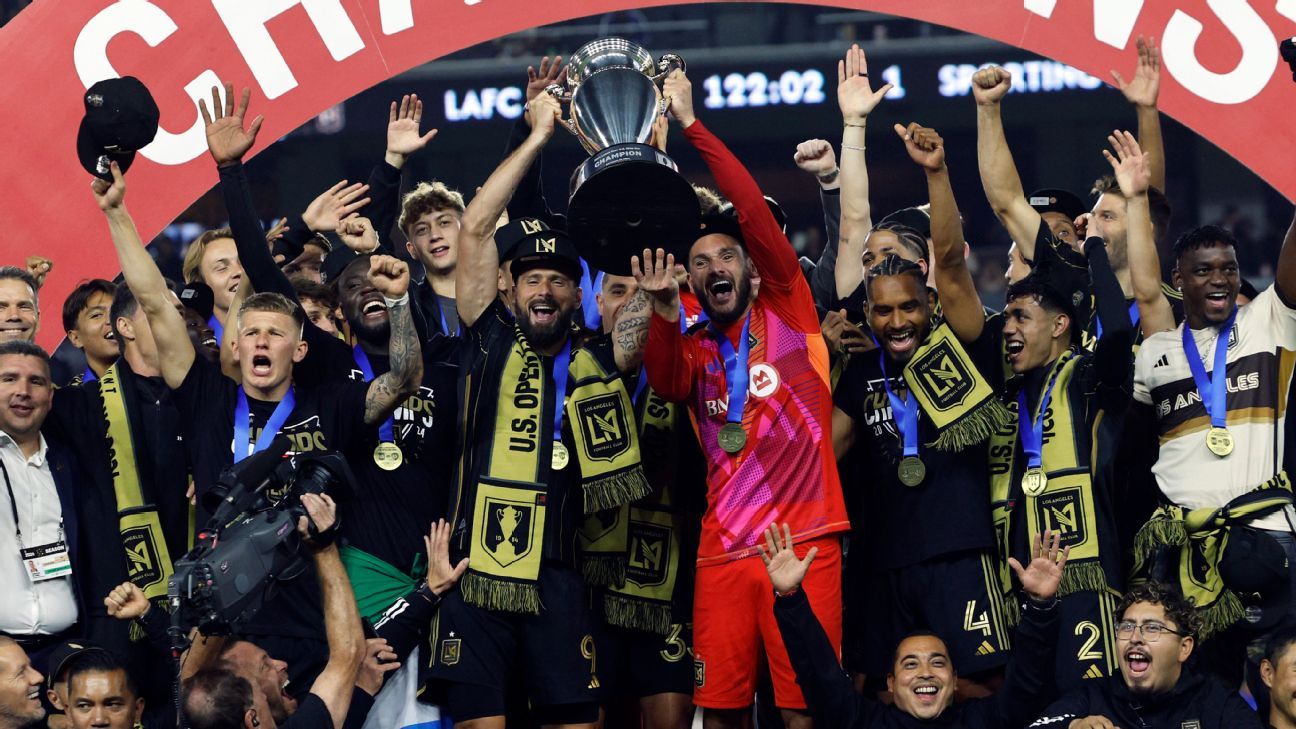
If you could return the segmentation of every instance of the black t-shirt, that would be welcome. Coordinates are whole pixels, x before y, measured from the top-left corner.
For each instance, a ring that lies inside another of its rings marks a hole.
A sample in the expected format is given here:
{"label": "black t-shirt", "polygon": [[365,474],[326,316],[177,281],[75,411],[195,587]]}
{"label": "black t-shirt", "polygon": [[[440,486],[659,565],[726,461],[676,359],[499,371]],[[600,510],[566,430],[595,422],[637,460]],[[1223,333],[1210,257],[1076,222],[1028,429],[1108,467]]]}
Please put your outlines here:
{"label": "black t-shirt", "polygon": [[[896,471],[903,454],[902,440],[884,387],[880,348],[852,358],[834,391],[834,404],[855,421],[855,442],[870,478],[868,485],[844,484],[845,489],[864,488],[872,492],[866,499],[875,506],[877,528],[865,537],[868,551],[878,556],[881,567],[898,568],[957,551],[994,548],[988,481],[987,444],[974,445],[956,453],[923,446],[937,438],[936,428],[920,409],[918,417],[919,455],[926,467],[926,480],[914,487],[904,486]],[[1002,329],[989,320],[977,341],[964,346],[976,366],[995,388],[1001,380],[1002,364],[1000,353]],[[893,394],[908,396],[900,365],[887,361],[887,373]]]}
{"label": "black t-shirt", "polygon": [[283,729],[328,729],[334,726],[333,718],[323,700],[317,695],[313,693],[306,693],[300,700],[296,710],[283,725]]}

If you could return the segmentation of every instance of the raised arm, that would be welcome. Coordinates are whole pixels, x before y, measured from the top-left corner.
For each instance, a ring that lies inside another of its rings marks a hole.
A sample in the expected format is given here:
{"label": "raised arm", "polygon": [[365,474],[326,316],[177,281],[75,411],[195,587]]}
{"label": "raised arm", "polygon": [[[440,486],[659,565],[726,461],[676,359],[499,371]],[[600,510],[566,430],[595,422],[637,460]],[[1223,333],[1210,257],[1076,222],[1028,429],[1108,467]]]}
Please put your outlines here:
{"label": "raised arm", "polygon": [[838,255],[841,210],[840,195],[840,171],[831,143],[821,139],[812,139],[799,144],[794,155],[794,161],[800,169],[814,175],[819,185],[825,223],[825,236],[823,248],[811,278],[811,288],[816,304],[825,309],[834,309],[838,298],[835,283],[835,268]]}
{"label": "raised arm", "polygon": [[841,194],[840,242],[834,273],[837,296],[848,296],[863,282],[865,274],[862,261],[865,242],[872,229],[868,174],[865,159],[865,136],[867,117],[892,87],[889,83],[874,91],[869,80],[866,57],[859,45],[853,45],[839,63],[837,95],[843,122],[840,173]]}
{"label": "raised arm", "polygon": [[1145,337],[1175,328],[1173,311],[1162,290],[1159,259],[1155,244],[1147,193],[1150,182],[1150,161],[1130,132],[1115,131],[1108,139],[1113,151],[1103,150],[1103,155],[1112,166],[1113,172],[1126,203],[1126,228],[1127,254],[1131,283],[1139,312],[1139,325]]}
{"label": "raised arm", "polygon": [[930,206],[931,226],[936,288],[939,293],[944,317],[961,341],[970,342],[980,336],[984,326],[985,318],[977,290],[964,256],[965,244],[960,216],[949,178],[942,138],[932,129],[912,123],[906,128],[898,124],[893,128],[903,140],[911,159],[922,167],[926,173]]}
{"label": "raised arm", "polygon": [[[552,227],[562,228],[561,216],[552,211],[545,196],[542,175],[543,157],[540,153],[531,163],[506,208],[511,218],[534,217],[543,220]],[[565,85],[567,74],[560,55],[551,59],[547,55],[540,60],[539,68],[527,66],[527,82],[524,93],[527,106],[540,95],[547,95],[545,90],[552,84]],[[505,156],[512,154],[529,137],[531,113],[528,109],[514,124]]]}
{"label": "raised arm", "polygon": [[[1099,321],[1103,323],[1103,332],[1095,348],[1094,367],[1100,383],[1110,391],[1119,392],[1116,405],[1123,409],[1130,401],[1131,376],[1134,364],[1132,356],[1133,327],[1120,285],[1110,263],[1104,242],[1101,238],[1091,237],[1085,241],[1083,251],[1087,259]],[[1110,405],[1103,401],[1102,407],[1110,409]]]}
{"label": "raised arm", "polygon": [[641,262],[638,256],[632,258],[632,273],[636,279],[639,291],[650,297],[653,309],[644,356],[644,365],[651,387],[663,398],[672,402],[682,402],[689,396],[693,382],[693,361],[689,354],[688,342],[680,330],[680,306],[679,285],[674,275],[674,255],[668,255],[660,263],[655,257],[646,255]]}
{"label": "raised arm", "polygon": [[1137,40],[1138,61],[1133,79],[1127,82],[1116,69],[1111,72],[1122,94],[1136,108],[1138,127],[1138,140],[1147,162],[1150,173],[1150,185],[1163,192],[1166,188],[1166,160],[1157,101],[1159,92],[1160,74],[1160,53],[1154,39],[1139,36]]}
{"label": "raised arm", "polygon": [[1008,146],[1001,118],[1001,101],[1011,88],[1012,78],[1008,71],[998,66],[977,71],[973,78],[972,90],[977,106],[977,147],[978,165],[984,190],[991,208],[1007,230],[1025,258],[1034,261],[1036,236],[1041,222],[1040,214],[1030,205],[1026,197],[1011,151]]}
{"label": "raised arm", "polygon": [[532,122],[531,133],[523,143],[499,165],[482,186],[465,210],[459,242],[459,258],[456,268],[456,304],[460,318],[467,326],[472,326],[496,297],[499,268],[498,252],[493,242],[493,235],[500,216],[529,167],[553,134],[556,121],[561,115],[561,107],[550,94],[541,94],[528,104]]}
{"label": "raised arm", "polygon": [[369,259],[369,276],[372,283],[384,297],[388,310],[390,331],[388,345],[390,370],[377,377],[369,384],[365,402],[365,423],[375,425],[387,419],[398,405],[417,390],[423,375],[423,362],[419,340],[410,311],[408,291],[409,283],[409,269],[406,263],[390,256],[376,255]]}
{"label": "raised arm", "polygon": [[391,252],[393,248],[391,238],[400,207],[400,193],[401,171],[409,157],[426,147],[437,134],[438,129],[432,129],[424,134],[420,134],[423,103],[416,94],[403,95],[399,103],[393,101],[390,105],[384,159],[371,171],[368,183],[372,200],[366,212],[373,223],[378,236],[378,242],[384,252]]}
{"label": "raised arm", "polygon": [[1014,571],[1026,599],[1011,659],[1006,670],[1004,684],[990,701],[996,715],[992,723],[1002,726],[1021,727],[1037,715],[1051,700],[1058,626],[1057,593],[1069,553],[1069,547],[1059,549],[1060,533],[1046,531],[1034,537],[1031,549],[1031,561],[1024,565],[1014,558],[1009,557],[1009,565]]}
{"label": "raised arm", "polygon": [[93,193],[108,222],[111,239],[115,248],[125,281],[145,314],[157,346],[162,375],[169,388],[179,388],[194,361],[195,352],[182,315],[177,310],[165,281],[155,262],[145,248],[124,203],[126,185],[118,165],[113,161],[111,169],[114,180],[112,184],[96,179],[92,185]]}

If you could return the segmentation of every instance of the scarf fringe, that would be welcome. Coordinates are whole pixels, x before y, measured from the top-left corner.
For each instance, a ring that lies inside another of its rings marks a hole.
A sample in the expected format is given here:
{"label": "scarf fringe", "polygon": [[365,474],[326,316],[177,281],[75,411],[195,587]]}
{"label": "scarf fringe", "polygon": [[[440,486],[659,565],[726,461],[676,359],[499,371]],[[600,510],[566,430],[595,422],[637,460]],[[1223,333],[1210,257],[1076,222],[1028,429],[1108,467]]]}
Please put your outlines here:
{"label": "scarf fringe", "polygon": [[636,501],[650,494],[652,489],[640,465],[636,464],[633,468],[611,473],[601,478],[586,481],[582,484],[585,514],[591,514],[600,511],[613,508]]}
{"label": "scarf fringe", "polygon": [[623,554],[602,554],[596,555],[586,554],[582,557],[581,564],[582,574],[585,581],[589,586],[618,587],[625,584],[626,568],[626,560]]}
{"label": "scarf fringe", "polygon": [[1199,640],[1205,640],[1234,624],[1245,616],[1245,609],[1240,599],[1234,592],[1226,588],[1213,603],[1205,607],[1198,607],[1197,611],[1202,620]]}
{"label": "scarf fringe", "polygon": [[987,440],[996,432],[1006,426],[1012,418],[1011,414],[1002,402],[996,398],[990,398],[967,414],[941,431],[936,439],[927,445],[938,450],[958,452]]}
{"label": "scarf fringe", "polygon": [[484,609],[490,610],[534,614],[540,614],[540,604],[538,587],[534,582],[524,583],[498,580],[469,571],[460,579],[460,589],[466,602]]}
{"label": "scarf fringe", "polygon": [[1059,598],[1081,592],[1093,592],[1097,593],[1116,592],[1110,588],[1105,572],[1101,564],[1096,560],[1091,562],[1075,564],[1067,562],[1057,594]]}
{"label": "scarf fringe", "polygon": [[1003,615],[1006,622],[1009,627],[1014,628],[1019,624],[1020,618],[1021,606],[1014,593],[1010,592],[1004,596],[1003,603]]}
{"label": "scarf fringe", "polygon": [[670,606],[656,603],[649,603],[613,593],[604,594],[604,607],[607,622],[611,625],[624,628],[647,631],[666,636],[671,631],[672,619]]}
{"label": "scarf fringe", "polygon": [[1183,521],[1162,516],[1154,516],[1137,532],[1134,542],[1134,572],[1139,573],[1160,547],[1182,547],[1187,541],[1187,531]]}

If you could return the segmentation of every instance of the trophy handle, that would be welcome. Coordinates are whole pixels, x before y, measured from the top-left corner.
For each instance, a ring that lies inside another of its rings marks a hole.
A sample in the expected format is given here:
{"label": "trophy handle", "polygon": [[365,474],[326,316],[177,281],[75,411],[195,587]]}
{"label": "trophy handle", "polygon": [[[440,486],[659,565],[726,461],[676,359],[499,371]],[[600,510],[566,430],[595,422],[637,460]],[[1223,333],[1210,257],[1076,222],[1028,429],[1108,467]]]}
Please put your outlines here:
{"label": "trophy handle", "polygon": [[[556,99],[562,104],[570,103],[572,96],[563,85],[555,83],[550,85],[545,88],[545,92]],[[568,118],[564,119],[560,117],[559,121],[561,126],[574,136],[580,139],[580,136],[572,119]]]}
{"label": "trophy handle", "polygon": [[655,81],[659,83],[665,79],[673,70],[678,69],[686,73],[687,69],[686,63],[682,57],[676,54],[670,53],[663,55],[657,65],[659,73],[651,78]]}

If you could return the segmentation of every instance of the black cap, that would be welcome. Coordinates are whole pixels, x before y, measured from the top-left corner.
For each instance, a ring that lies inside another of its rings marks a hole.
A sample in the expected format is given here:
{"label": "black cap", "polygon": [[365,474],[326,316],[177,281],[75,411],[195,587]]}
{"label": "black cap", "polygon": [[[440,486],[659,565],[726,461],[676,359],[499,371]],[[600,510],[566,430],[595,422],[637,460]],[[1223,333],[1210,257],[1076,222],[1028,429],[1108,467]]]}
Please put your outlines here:
{"label": "black cap", "polygon": [[[1057,249],[1057,256],[1039,256],[1029,275],[1009,288],[1010,295],[1016,287],[1035,288],[1041,290],[1057,303],[1072,319],[1071,329],[1073,341],[1077,339],[1088,324],[1091,310],[1091,286],[1086,257],[1068,246],[1061,246]],[[1090,237],[1090,241],[1101,240]]]}
{"label": "black cap", "polygon": [[1219,565],[1219,574],[1225,585],[1238,596],[1244,607],[1243,625],[1254,630],[1262,631],[1273,627],[1287,615],[1291,602],[1291,585],[1289,577],[1289,561],[1285,551],[1276,539],[1260,530],[1235,528],[1229,530],[1228,541]]}
{"label": "black cap", "polygon": [[507,261],[512,257],[514,249],[525,237],[537,233],[550,230],[550,226],[540,219],[532,217],[522,217],[510,221],[496,230],[494,238],[501,262]]}
{"label": "black cap", "polygon": [[574,242],[562,231],[546,229],[523,237],[511,248],[512,259],[510,270],[515,279],[526,271],[538,268],[546,268],[560,271],[579,283],[583,274],[579,253]]}
{"label": "black cap", "polygon": [[889,223],[899,224],[915,230],[925,238],[931,238],[931,219],[928,211],[918,207],[909,207],[892,212],[879,221],[878,226]]}
{"label": "black cap", "polygon": [[108,161],[116,161],[123,174],[134,160],[135,152],[152,142],[157,132],[160,114],[156,104],[147,88],[136,78],[128,76],[100,81],[89,88],[82,97],[86,111],[80,126],[77,138],[77,154],[82,167],[95,176],[108,181],[112,179]]}
{"label": "black cap", "polygon": [[322,283],[332,286],[347,268],[353,263],[362,259],[366,260],[373,254],[369,253],[361,254],[344,245],[340,245],[332,248],[324,258],[321,267],[321,279]]}
{"label": "black cap", "polygon": [[1090,208],[1080,197],[1068,191],[1054,188],[1045,188],[1031,193],[1028,197],[1028,202],[1038,213],[1055,212],[1065,215],[1069,221],[1073,221],[1082,214],[1089,212]]}
{"label": "black cap", "polygon": [[737,218],[733,214],[719,213],[713,213],[701,216],[698,233],[694,237],[694,241],[709,235],[720,234],[730,236],[745,246],[742,230]]}
{"label": "black cap", "polygon": [[61,674],[70,666],[72,661],[81,656],[91,652],[107,653],[106,649],[80,640],[70,640],[59,644],[52,649],[48,656],[45,673],[47,688],[52,688],[53,684],[59,680]]}
{"label": "black cap", "polygon": [[214,300],[213,291],[203,282],[192,282],[184,285],[178,293],[178,297],[184,306],[195,311],[205,319],[210,319],[213,312]]}

